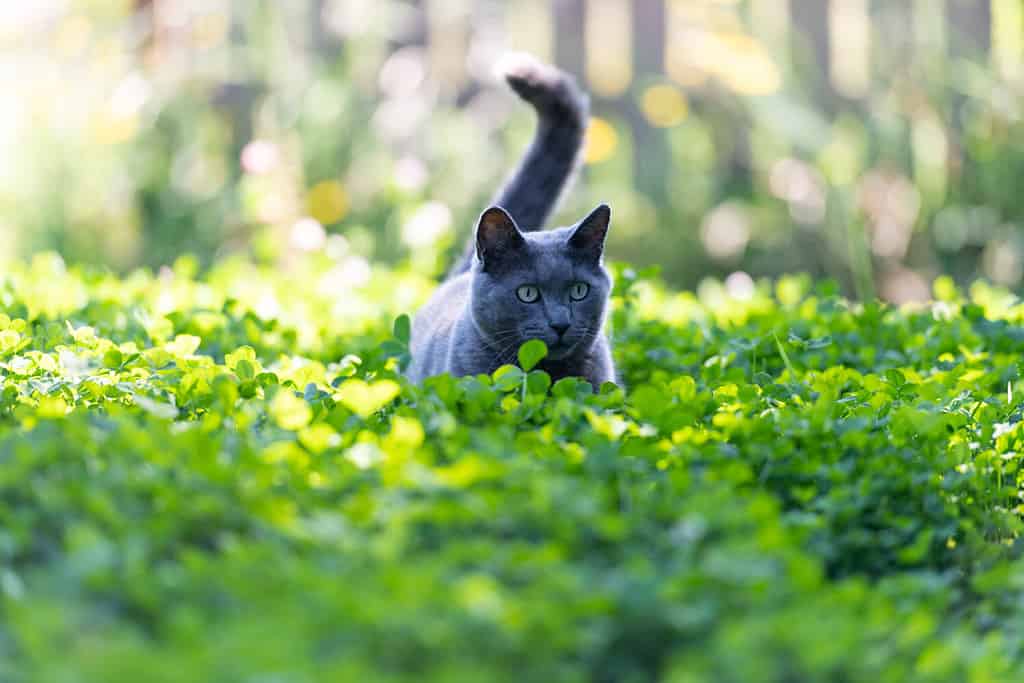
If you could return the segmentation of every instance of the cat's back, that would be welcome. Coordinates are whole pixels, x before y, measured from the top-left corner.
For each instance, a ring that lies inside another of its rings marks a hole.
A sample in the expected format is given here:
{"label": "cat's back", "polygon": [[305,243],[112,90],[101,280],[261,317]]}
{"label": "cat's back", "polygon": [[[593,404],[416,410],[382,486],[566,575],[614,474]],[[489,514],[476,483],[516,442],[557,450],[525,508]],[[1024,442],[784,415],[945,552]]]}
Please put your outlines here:
{"label": "cat's back", "polygon": [[410,348],[413,359],[408,371],[409,377],[415,381],[447,371],[446,364],[454,328],[466,309],[469,296],[472,275],[467,272],[446,281],[437,289],[431,298],[416,314],[413,321]]}

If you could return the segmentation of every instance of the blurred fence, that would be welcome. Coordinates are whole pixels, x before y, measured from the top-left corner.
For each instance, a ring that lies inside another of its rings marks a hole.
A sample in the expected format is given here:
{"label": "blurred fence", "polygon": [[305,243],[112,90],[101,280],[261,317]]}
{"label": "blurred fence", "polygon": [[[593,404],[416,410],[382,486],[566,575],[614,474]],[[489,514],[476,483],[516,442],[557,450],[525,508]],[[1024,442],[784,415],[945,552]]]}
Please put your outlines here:
{"label": "blurred fence", "polygon": [[[869,96],[875,75],[893,61],[935,60],[936,53],[990,61],[1007,76],[1020,76],[1024,30],[1020,0],[761,0],[704,2],[688,0],[527,0],[511,3],[488,3],[469,0],[429,0],[409,3],[416,8],[415,30],[397,44],[425,44],[435,79],[460,86],[472,80],[472,34],[486,25],[485,41],[526,50],[583,77],[601,110],[614,112],[629,122],[633,137],[643,142],[635,147],[637,183],[649,192],[660,193],[667,160],[657,150],[665,145],[655,132],[680,120],[671,97],[657,90],[635,98],[637,86],[666,77],[697,97],[712,75],[720,76],[736,93],[755,96],[775,93],[782,84],[781,70],[794,59],[810,61],[821,75],[806,85],[822,109],[835,115],[838,101],[852,103]],[[745,165],[740,157],[734,169],[742,174]]]}
{"label": "blurred fence", "polygon": [[[474,88],[480,75],[506,47],[528,51],[581,77],[602,111],[613,113],[629,124],[634,141],[636,183],[654,196],[662,195],[668,166],[664,139],[656,131],[678,122],[686,103],[658,89],[635,98],[637,86],[663,77],[675,81],[697,99],[712,74],[721,77],[736,93],[755,96],[774,93],[781,87],[781,69],[794,58],[811,62],[821,75],[806,85],[822,110],[835,116],[838,102],[855,103],[870,95],[873,80],[894,61],[934,60],[937,53],[990,61],[1001,73],[1018,78],[1024,69],[1024,11],[1017,0],[685,0],[413,0],[399,3],[404,9],[388,43],[391,50],[420,46],[426,54],[430,77],[451,90]],[[194,52],[193,28],[181,17],[185,4],[176,0],[133,0],[146,27],[140,48],[156,60],[177,52]],[[331,32],[331,21],[359,23],[361,13],[373,10],[365,2],[310,0],[286,10],[291,30],[308,28],[307,45],[311,51],[345,50],[344,40]],[[229,26],[208,26],[211,33],[228,30],[243,42],[250,5],[220,1],[231,21]],[[743,175],[749,150],[737,144],[733,172]],[[254,94],[232,90],[229,85],[222,96],[244,102]],[[245,106],[239,107],[238,126],[248,128]]]}
{"label": "blurred fence", "polygon": [[707,275],[727,276],[742,289],[748,278],[796,270],[836,277],[849,292],[899,299],[926,296],[930,277],[947,271],[963,282],[981,276],[1016,287],[1024,275],[1024,203],[1015,185],[1024,168],[1024,128],[1021,118],[1024,11],[1019,0],[419,0],[306,0],[284,3],[261,0],[41,0],[0,7],[1,72],[12,84],[0,96],[0,233],[7,232],[12,253],[55,246],[70,258],[103,261],[121,269],[140,263],[159,265],[188,250],[206,257],[243,248],[274,255],[281,241],[316,244],[323,229],[344,235],[349,248],[383,259],[410,258],[416,267],[438,269],[529,136],[529,118],[489,81],[491,65],[505,49],[527,50],[580,75],[593,96],[595,117],[588,140],[586,183],[570,196],[563,218],[600,199],[612,200],[616,213],[612,255],[641,264],[658,263],[671,280],[691,286]]}

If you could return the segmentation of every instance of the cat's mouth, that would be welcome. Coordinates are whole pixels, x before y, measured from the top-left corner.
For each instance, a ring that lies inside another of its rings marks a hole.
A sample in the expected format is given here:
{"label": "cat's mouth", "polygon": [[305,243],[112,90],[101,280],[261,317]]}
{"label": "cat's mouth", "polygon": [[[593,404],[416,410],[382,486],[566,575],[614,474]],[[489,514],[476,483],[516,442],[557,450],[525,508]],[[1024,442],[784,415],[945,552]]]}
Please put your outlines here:
{"label": "cat's mouth", "polygon": [[561,360],[569,356],[577,344],[573,341],[565,340],[560,340],[548,345],[548,357],[553,360]]}

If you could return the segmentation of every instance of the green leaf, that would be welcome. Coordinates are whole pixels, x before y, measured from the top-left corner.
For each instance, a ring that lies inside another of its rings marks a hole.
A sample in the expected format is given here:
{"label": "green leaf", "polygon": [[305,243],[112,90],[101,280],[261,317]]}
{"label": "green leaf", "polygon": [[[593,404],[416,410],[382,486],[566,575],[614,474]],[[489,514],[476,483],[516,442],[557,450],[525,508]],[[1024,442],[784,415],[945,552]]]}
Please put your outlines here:
{"label": "green leaf", "polygon": [[396,398],[401,390],[399,384],[391,380],[382,380],[370,383],[360,379],[348,379],[340,385],[334,395],[336,400],[353,412],[365,419],[379,410]]}
{"label": "green leaf", "polygon": [[341,443],[340,437],[334,429],[330,425],[319,422],[302,429],[298,434],[298,438],[301,444],[314,453],[321,453],[329,448],[337,446]]}
{"label": "green leaf", "polygon": [[525,373],[519,368],[512,365],[505,365],[500,367],[493,373],[492,377],[496,388],[501,391],[507,391],[521,387]]}
{"label": "green leaf", "polygon": [[809,350],[819,350],[832,345],[832,337],[828,335],[823,337],[813,338],[806,341],[806,348]]}
{"label": "green leaf", "polygon": [[648,384],[636,387],[632,393],[630,401],[641,417],[653,418],[659,416],[672,406],[671,397],[660,387]]}
{"label": "green leaf", "polygon": [[247,360],[238,360],[234,366],[235,372],[239,379],[245,381],[252,380],[255,376],[255,370],[252,363]]}
{"label": "green leaf", "polygon": [[534,371],[527,374],[526,381],[527,392],[531,394],[546,394],[552,383],[550,376],[546,372],[540,371]]}
{"label": "green leaf", "polygon": [[251,366],[257,361],[255,350],[250,346],[241,346],[234,351],[226,354],[225,359],[225,365],[231,369],[236,370],[239,362],[244,361],[248,362]]}
{"label": "green leaf", "polygon": [[249,399],[257,396],[260,385],[254,381],[246,381],[240,383],[238,389],[239,394],[242,398]]}
{"label": "green leaf", "polygon": [[777,335],[773,333],[773,337],[777,348],[783,361],[785,366],[789,372],[792,379],[796,379],[796,372],[784,347]]}
{"label": "green leaf", "polygon": [[393,326],[393,336],[408,346],[411,338],[411,324],[410,317],[406,314],[402,314],[395,319]]}
{"label": "green leaf", "polygon": [[0,332],[0,352],[13,352],[19,344],[21,340],[21,335],[17,332],[11,329],[5,329]]}
{"label": "green leaf", "polygon": [[685,375],[672,381],[672,386],[680,400],[686,402],[694,399],[697,394],[697,388],[696,383],[692,377]]}
{"label": "green leaf", "polygon": [[[171,342],[164,344],[164,349],[176,356],[189,356],[194,354],[198,349],[201,343],[201,339],[194,335],[180,334]],[[83,329],[76,330],[76,340],[78,340]]]}
{"label": "green leaf", "polygon": [[280,381],[278,377],[275,373],[267,372],[262,372],[255,377],[255,382],[260,386],[266,387],[278,385]]}
{"label": "green leaf", "polygon": [[312,411],[309,405],[292,391],[283,389],[276,393],[270,405],[270,414],[278,425],[284,429],[291,431],[296,431],[306,426],[312,418]]}
{"label": "green leaf", "polygon": [[884,376],[887,382],[897,388],[904,386],[906,383],[906,379],[902,372],[897,369],[890,369],[885,371]]}
{"label": "green leaf", "polygon": [[103,359],[104,366],[108,368],[118,368],[123,361],[123,355],[117,347],[108,349],[104,354]]}
{"label": "green leaf", "polygon": [[587,394],[593,393],[593,387],[587,382],[575,377],[566,377],[556,381],[552,388],[552,395],[563,398],[576,399],[580,393]]}
{"label": "green leaf", "polygon": [[379,348],[384,355],[391,357],[398,357],[409,352],[406,345],[396,340],[387,340],[382,343]]}
{"label": "green leaf", "polygon": [[523,371],[528,372],[534,368],[537,364],[547,356],[548,351],[545,343],[540,340],[534,339],[526,342],[519,348],[518,355],[519,365]]}

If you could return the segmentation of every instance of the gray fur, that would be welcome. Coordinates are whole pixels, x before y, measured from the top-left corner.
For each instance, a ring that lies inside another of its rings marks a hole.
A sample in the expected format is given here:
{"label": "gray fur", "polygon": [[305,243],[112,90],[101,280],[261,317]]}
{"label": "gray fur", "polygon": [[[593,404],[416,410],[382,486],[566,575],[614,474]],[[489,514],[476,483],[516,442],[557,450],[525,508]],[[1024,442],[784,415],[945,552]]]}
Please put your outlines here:
{"label": "gray fur", "polygon": [[[504,211],[493,207],[484,213],[477,231],[477,253],[470,271],[448,280],[416,315],[412,332],[412,363],[407,374],[415,381],[446,372],[456,375],[490,374],[503,364],[515,363],[519,346],[529,339],[540,339],[548,346],[548,356],[539,366],[556,380],[570,376],[584,377],[597,389],[605,381],[616,381],[608,341],[602,333],[612,281],[602,262],[603,245],[611,214],[607,206],[602,205],[575,226],[522,234]],[[521,285],[534,285],[541,291],[538,301],[523,303],[515,292]],[[573,301],[568,293],[575,282],[587,283],[589,291],[581,301]],[[508,221],[504,227],[487,229],[496,212]],[[555,326],[564,326],[564,333],[557,332]]]}
{"label": "gray fur", "polygon": [[[576,168],[586,121],[586,99],[565,75],[551,67],[527,61],[507,77],[513,88],[537,108],[541,119],[540,130],[519,168],[497,197],[512,207],[492,206],[482,214],[462,260],[413,321],[411,348],[413,358],[407,374],[414,381],[447,372],[457,376],[492,373],[503,364],[515,363],[520,345],[531,339],[541,339],[548,346],[548,356],[538,366],[556,380],[571,376],[584,378],[595,387],[616,379],[609,344],[603,331],[612,280],[602,263],[604,243],[610,221],[610,209],[602,204],[575,225],[538,232]],[[530,304],[521,300],[516,291],[526,284],[537,288],[540,296]],[[578,302],[569,295],[575,283],[585,283],[590,289]],[[524,232],[516,221],[523,216],[533,231]],[[551,124],[551,116],[562,123]]]}

